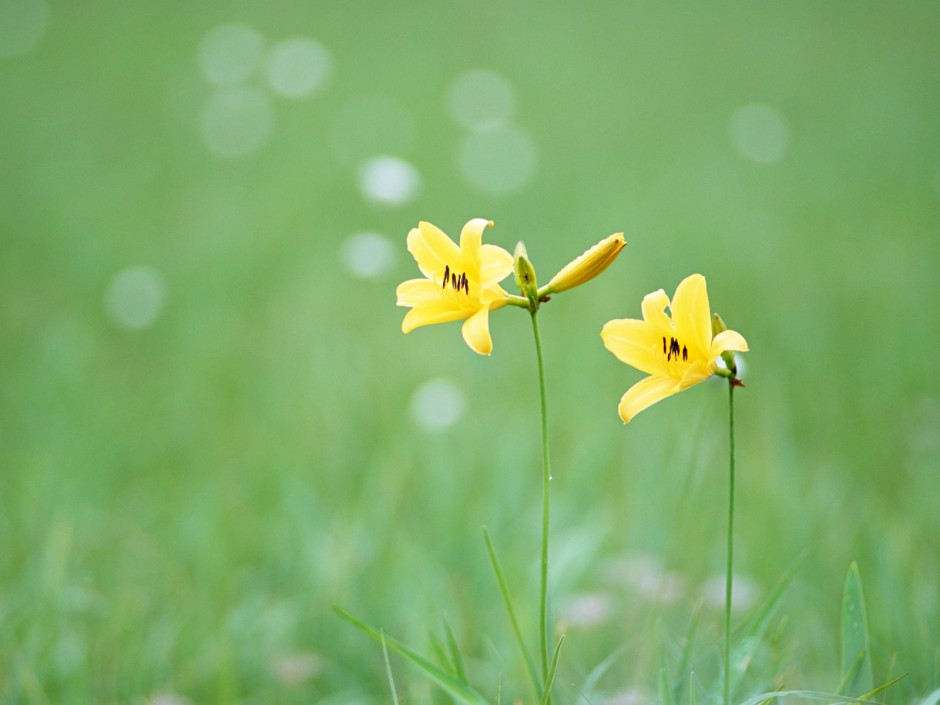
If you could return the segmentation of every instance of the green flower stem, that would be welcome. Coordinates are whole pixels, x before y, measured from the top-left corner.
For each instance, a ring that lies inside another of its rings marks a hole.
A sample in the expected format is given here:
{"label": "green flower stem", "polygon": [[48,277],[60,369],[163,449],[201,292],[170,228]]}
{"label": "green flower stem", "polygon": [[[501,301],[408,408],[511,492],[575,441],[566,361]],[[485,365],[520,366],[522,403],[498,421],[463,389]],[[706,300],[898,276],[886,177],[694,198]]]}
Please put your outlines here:
{"label": "green flower stem", "polygon": [[[536,310],[530,310],[538,363],[541,415],[541,426],[543,469],[543,495],[541,564],[539,648],[543,679],[547,680],[549,671],[549,649],[547,596],[549,545],[550,495],[550,483],[551,479],[549,453],[546,388],[543,358],[539,325]],[[545,701],[551,703],[550,693]]]}
{"label": "green flower stem", "polygon": [[731,677],[730,668],[731,610],[733,575],[733,540],[734,518],[735,472],[735,445],[734,396],[735,380],[733,376],[729,380],[729,504],[727,546],[727,561],[725,597],[724,644],[724,693],[723,701],[724,705],[730,705],[730,683]]}

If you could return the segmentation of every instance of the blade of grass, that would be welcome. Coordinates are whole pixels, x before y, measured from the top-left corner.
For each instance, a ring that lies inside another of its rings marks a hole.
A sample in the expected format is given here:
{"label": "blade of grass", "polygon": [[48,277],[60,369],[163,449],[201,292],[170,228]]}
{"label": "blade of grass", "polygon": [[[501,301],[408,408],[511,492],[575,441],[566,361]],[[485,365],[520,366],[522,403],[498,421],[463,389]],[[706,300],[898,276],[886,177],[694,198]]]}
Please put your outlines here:
{"label": "blade of grass", "polygon": [[599,681],[611,667],[616,660],[621,656],[627,646],[621,645],[597,665],[588,675],[582,687],[579,691],[586,700],[588,695],[593,693]]}
{"label": "blade of grass", "polygon": [[692,646],[698,625],[701,603],[695,605],[686,639],[673,680],[674,684],[673,689],[673,700],[678,700],[683,676],[687,669],[691,658]]}
{"label": "blade of grass", "polygon": [[555,647],[551,662],[547,674],[541,699],[541,705],[547,705],[551,700],[551,692],[553,683],[562,646],[565,639],[565,634],[559,638]]}
{"label": "blade of grass", "polygon": [[465,683],[468,682],[463,659],[452,629],[445,616],[443,621],[452,663],[454,667],[456,676]]}
{"label": "blade of grass", "polygon": [[535,664],[526,646],[518,621],[509,590],[488,529],[484,525],[483,533],[487,549],[506,609],[508,613],[519,650],[524,660],[534,688],[538,694],[541,686]]}
{"label": "blade of grass", "polygon": [[790,697],[811,700],[824,700],[833,703],[856,703],[866,705],[884,705],[883,703],[831,693],[817,691],[799,690],[781,690],[763,693],[750,697],[738,705],[761,705],[761,703],[768,702],[778,698]]}
{"label": "blade of grass", "polygon": [[[448,673],[431,661],[413,649],[394,638],[385,635],[384,639],[389,649],[404,658],[410,661],[421,670],[439,686],[453,697],[469,705],[487,705],[486,699],[466,683],[460,680],[455,676]],[[383,634],[340,607],[334,605],[333,610],[340,617],[381,644],[383,640]]]}
{"label": "blade of grass", "polygon": [[789,569],[765,601],[754,614],[747,626],[738,646],[734,649],[731,661],[732,668],[731,673],[730,694],[733,698],[745,674],[767,628],[775,609],[786,589],[792,581],[806,554],[803,555]]}
{"label": "blade of grass", "polygon": [[842,681],[839,688],[840,694],[853,693],[867,693],[874,688],[867,615],[858,564],[853,561],[849,567],[846,577],[842,600],[841,627],[841,649]]}
{"label": "blade of grass", "polygon": [[[860,699],[865,700],[869,700],[876,695],[906,677],[909,674],[905,673],[875,688],[871,691],[861,696]],[[940,694],[939,690],[936,694]]]}
{"label": "blade of grass", "polygon": [[695,673],[690,671],[689,688],[689,705],[696,705]]}
{"label": "blade of grass", "polygon": [[388,654],[388,650],[384,632],[383,630],[380,633],[385,666],[391,692],[394,705],[399,705],[399,701]]}
{"label": "blade of grass", "polygon": [[660,644],[658,681],[658,689],[660,705],[675,705],[673,684],[670,681],[667,667],[666,650],[665,644],[662,640]]}

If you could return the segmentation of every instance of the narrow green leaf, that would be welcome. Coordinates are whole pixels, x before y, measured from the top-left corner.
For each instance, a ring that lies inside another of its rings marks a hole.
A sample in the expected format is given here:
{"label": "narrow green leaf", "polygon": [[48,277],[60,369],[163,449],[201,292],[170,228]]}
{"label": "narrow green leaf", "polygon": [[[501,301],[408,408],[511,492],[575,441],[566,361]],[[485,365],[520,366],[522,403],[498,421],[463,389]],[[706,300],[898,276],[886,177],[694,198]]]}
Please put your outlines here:
{"label": "narrow green leaf", "polygon": [[677,701],[680,693],[680,689],[691,658],[692,647],[699,620],[701,603],[698,603],[694,608],[684,647],[681,654],[679,663],[675,671],[673,691],[673,700]]}
{"label": "narrow green leaf", "polygon": [[666,651],[665,644],[661,641],[660,648],[659,661],[658,688],[660,705],[675,705],[673,685],[670,680],[666,661]]}
{"label": "narrow green leaf", "polygon": [[555,647],[551,662],[542,693],[541,701],[541,705],[546,705],[551,702],[551,692],[553,683],[555,676],[559,658],[562,645],[565,639],[564,633],[559,639]]}
{"label": "narrow green leaf", "polygon": [[387,675],[391,692],[394,705],[399,705],[399,701],[393,675],[391,668],[384,631],[380,631],[381,642]]}
{"label": "narrow green leaf", "polygon": [[526,664],[535,691],[539,694],[540,684],[538,674],[533,660],[525,644],[518,621],[508,587],[491,538],[488,530],[484,525],[483,533],[487,549],[506,609],[508,613],[519,650]]}
{"label": "narrow green leaf", "polygon": [[742,705],[761,705],[761,703],[768,702],[778,698],[790,697],[811,700],[824,700],[833,703],[855,703],[863,705],[885,705],[882,703],[838,694],[815,691],[799,690],[779,690],[755,695],[739,704]]}
{"label": "narrow green leaf", "polygon": [[840,694],[852,693],[857,694],[867,693],[874,688],[867,616],[860,575],[857,563],[853,561],[849,568],[846,578],[842,601],[841,626],[841,648],[842,682],[839,689]]}
{"label": "narrow green leaf", "polygon": [[586,700],[590,701],[589,697],[593,692],[599,681],[607,672],[616,660],[622,655],[626,648],[626,645],[621,645],[596,666],[592,670],[588,675],[582,687],[579,691]]}
{"label": "narrow green leaf", "polygon": [[462,656],[452,629],[445,616],[443,621],[452,663],[454,667],[456,676],[464,683],[468,683],[468,679],[466,673]]}
{"label": "narrow green leaf", "polygon": [[410,661],[419,668],[440,687],[458,700],[471,705],[488,705],[486,699],[472,688],[444,670],[428,659],[403,643],[391,637],[384,635],[342,608],[334,606],[334,611],[340,617],[381,644],[384,640],[390,650]]}
{"label": "narrow green leaf", "polygon": [[695,676],[694,672],[693,670],[690,674],[689,691],[689,705],[696,705],[696,699]]}
{"label": "narrow green leaf", "polygon": [[788,570],[775,588],[749,621],[739,642],[732,652],[731,663],[730,693],[733,698],[744,676],[770,622],[774,611],[785,591],[792,581],[805,556],[801,556]]}
{"label": "narrow green leaf", "polygon": [[[859,697],[864,700],[869,700],[876,695],[906,677],[909,674],[905,673],[875,688],[871,691]],[[940,696],[940,689],[934,694]],[[921,705],[927,705],[926,701]]]}

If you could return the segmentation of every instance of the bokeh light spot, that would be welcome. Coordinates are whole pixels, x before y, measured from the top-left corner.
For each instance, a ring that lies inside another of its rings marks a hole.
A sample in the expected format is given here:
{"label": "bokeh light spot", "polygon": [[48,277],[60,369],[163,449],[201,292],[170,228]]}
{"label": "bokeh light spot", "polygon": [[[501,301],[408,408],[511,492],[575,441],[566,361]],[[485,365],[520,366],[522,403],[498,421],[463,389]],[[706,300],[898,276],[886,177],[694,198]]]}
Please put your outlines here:
{"label": "bokeh light spot", "polygon": [[0,0],[0,56],[15,56],[24,54],[37,46],[45,33],[48,25],[49,15],[49,9],[45,0]]}
{"label": "bokeh light spot", "polygon": [[350,167],[356,166],[374,154],[406,154],[414,143],[415,129],[411,114],[396,100],[382,95],[372,95],[358,98],[342,108],[338,114],[332,130],[332,145],[337,158],[341,164]]}
{"label": "bokeh light spot", "polygon": [[373,203],[393,206],[408,203],[416,197],[421,188],[421,177],[415,168],[405,160],[390,156],[379,156],[365,162],[360,168],[358,182],[362,194]]}
{"label": "bokeh light spot", "polygon": [[474,132],[466,135],[459,145],[458,162],[461,174],[473,185],[483,191],[495,195],[505,194],[518,189],[530,181],[534,174],[536,163],[536,147],[533,141],[525,131],[516,127],[508,127],[490,131]]}
{"label": "bokeh light spot", "polygon": [[201,126],[206,145],[214,155],[226,158],[233,158],[247,155],[260,149],[269,139],[273,131],[275,116],[271,100],[266,94],[251,88],[228,88],[216,92],[206,104],[201,117]]}
{"label": "bokeh light spot", "polygon": [[440,431],[453,425],[463,416],[465,409],[465,399],[463,391],[454,383],[446,379],[438,378],[426,382],[418,388],[412,397],[410,406],[413,419],[417,425],[429,431]]}
{"label": "bokeh light spot", "polygon": [[198,61],[203,74],[210,83],[220,86],[232,86],[243,82],[249,78],[259,63],[265,44],[263,36],[252,27],[244,24],[235,23],[218,26],[207,33],[201,42],[198,53]]}
{"label": "bokeh light spot", "polygon": [[364,231],[351,235],[345,242],[342,253],[343,261],[350,272],[361,278],[376,278],[389,272],[395,261],[396,251],[392,244],[387,237],[379,233],[370,231]]}
{"label": "bokeh light spot", "polygon": [[124,328],[137,329],[146,327],[153,323],[163,310],[166,296],[165,284],[161,275],[151,267],[143,266],[135,266],[120,271],[110,282],[106,295],[106,307],[113,320]]}
{"label": "bokeh light spot", "polygon": [[484,129],[504,123],[512,117],[516,108],[516,96],[513,88],[507,79],[498,73],[486,70],[474,70],[462,74],[455,79],[447,94],[447,105],[449,113],[459,124],[472,129]]}
{"label": "bokeh light spot", "polygon": [[729,129],[732,144],[742,155],[753,161],[768,164],[774,164],[780,161],[786,153],[789,140],[789,129],[786,119],[777,109],[767,105],[751,104],[739,108],[732,116]]}
{"label": "bokeh light spot", "polygon": [[305,98],[320,90],[326,83],[331,72],[332,64],[329,52],[320,44],[308,38],[296,37],[280,41],[272,48],[266,59],[266,72],[268,84],[273,92],[283,97],[295,99]]}

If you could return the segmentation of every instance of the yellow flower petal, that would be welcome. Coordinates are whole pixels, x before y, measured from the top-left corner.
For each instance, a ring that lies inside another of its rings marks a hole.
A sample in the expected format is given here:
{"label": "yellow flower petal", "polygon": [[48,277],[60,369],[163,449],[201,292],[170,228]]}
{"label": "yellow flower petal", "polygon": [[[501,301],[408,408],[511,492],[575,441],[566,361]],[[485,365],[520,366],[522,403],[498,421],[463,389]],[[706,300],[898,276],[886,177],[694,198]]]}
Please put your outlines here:
{"label": "yellow flower petal", "polygon": [[503,281],[513,270],[513,257],[509,252],[498,246],[484,244],[479,249],[480,284],[484,287]]}
{"label": "yellow flower petal", "polygon": [[714,361],[696,360],[686,369],[679,382],[679,387],[682,391],[703,381],[709,377],[714,373],[717,366]]}
{"label": "yellow flower petal", "polygon": [[610,320],[602,329],[601,336],[605,346],[621,361],[651,375],[662,375],[666,373],[661,347],[661,332],[648,322],[631,319]]}
{"label": "yellow flower petal", "polygon": [[665,309],[670,306],[670,300],[664,290],[660,289],[645,296],[641,305],[644,320],[654,326],[657,331],[661,334],[669,334],[674,332],[669,316],[665,313]]}
{"label": "yellow flower petal", "polygon": [[694,359],[706,359],[710,353],[712,333],[710,311],[705,277],[694,273],[679,283],[672,301],[672,319],[677,335],[684,345],[688,345],[690,357]]}
{"label": "yellow flower petal", "polygon": [[482,308],[467,319],[462,326],[462,334],[465,341],[471,349],[479,354],[486,355],[491,354],[493,346],[488,324],[489,308]]}
{"label": "yellow flower petal", "polygon": [[640,412],[657,402],[680,391],[680,388],[676,380],[670,377],[658,376],[650,376],[633,385],[622,397],[618,409],[622,420],[627,423]]}
{"label": "yellow flower petal", "polygon": [[460,248],[465,254],[474,253],[481,247],[482,239],[482,234],[485,228],[493,225],[493,222],[482,218],[475,218],[467,222],[462,229],[460,239]]}
{"label": "yellow flower petal", "polygon": [[463,319],[473,312],[455,309],[439,301],[428,301],[427,303],[416,305],[406,314],[402,322],[402,332],[407,333],[418,327]]}
{"label": "yellow flower petal", "polygon": [[407,238],[407,248],[415,259],[422,273],[429,278],[443,281],[445,269],[463,261],[463,257],[460,249],[449,237],[433,224],[421,221],[418,226],[410,231]]}
{"label": "yellow flower petal", "polygon": [[746,340],[737,332],[733,330],[725,330],[713,338],[711,349],[715,359],[723,352],[727,351],[742,352],[747,352],[749,349]]}

